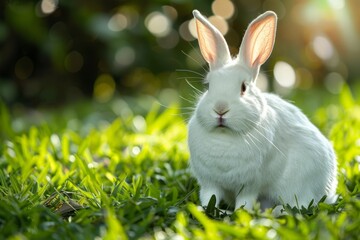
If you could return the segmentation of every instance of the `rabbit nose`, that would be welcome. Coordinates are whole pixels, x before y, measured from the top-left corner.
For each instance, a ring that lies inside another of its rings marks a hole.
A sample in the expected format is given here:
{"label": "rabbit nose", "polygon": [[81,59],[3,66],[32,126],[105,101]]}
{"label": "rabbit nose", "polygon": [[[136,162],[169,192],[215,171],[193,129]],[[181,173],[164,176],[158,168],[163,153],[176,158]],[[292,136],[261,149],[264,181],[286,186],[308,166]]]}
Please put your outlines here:
{"label": "rabbit nose", "polygon": [[223,102],[217,102],[214,107],[214,109],[213,109],[215,113],[216,113],[220,116],[222,116],[226,114],[230,110],[227,103]]}
{"label": "rabbit nose", "polygon": [[220,117],[224,115],[228,112],[229,112],[229,110],[219,111],[216,109],[214,109],[215,113],[217,113]]}

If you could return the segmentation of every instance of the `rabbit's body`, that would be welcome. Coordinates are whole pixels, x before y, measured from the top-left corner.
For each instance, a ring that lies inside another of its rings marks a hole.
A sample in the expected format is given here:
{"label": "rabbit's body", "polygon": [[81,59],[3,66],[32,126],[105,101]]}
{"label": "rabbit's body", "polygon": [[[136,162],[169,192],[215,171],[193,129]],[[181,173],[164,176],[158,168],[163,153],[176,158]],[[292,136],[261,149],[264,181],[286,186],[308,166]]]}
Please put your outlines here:
{"label": "rabbit's body", "polygon": [[[308,205],[313,198],[316,202],[326,194],[330,203],[334,200],[337,185],[336,174],[337,168],[335,155],[331,144],[298,108],[273,94],[263,93],[255,86],[254,75],[256,80],[258,69],[254,72],[242,63],[247,61],[226,59],[221,64],[214,62],[214,58],[203,53],[209,49],[202,49],[202,53],[213,69],[209,72],[206,79],[209,83],[209,90],[202,95],[198,103],[194,114],[189,122],[189,146],[191,157],[190,166],[201,187],[200,198],[203,205],[207,204],[211,196],[215,194],[218,202],[222,199],[238,208],[243,205],[247,208],[251,208],[256,199],[260,198],[269,200],[275,204],[285,203],[294,206]],[[219,47],[224,50],[224,45]]]}
{"label": "rabbit's body", "polygon": [[263,107],[263,117],[255,122],[248,122],[249,128],[246,133],[237,132],[223,127],[210,131],[203,126],[196,113],[189,122],[189,144],[191,155],[190,167],[202,188],[201,197],[206,205],[211,196],[215,194],[218,200],[223,199],[237,208],[247,203],[247,207],[250,207],[253,201],[261,197],[271,201],[275,204],[288,203],[293,206],[302,205],[306,206],[313,198],[316,202],[326,194],[330,203],[334,197],[337,184],[336,179],[336,166],[335,155],[330,144],[315,126],[311,124],[307,118],[299,109],[275,95],[262,93],[266,103]]}

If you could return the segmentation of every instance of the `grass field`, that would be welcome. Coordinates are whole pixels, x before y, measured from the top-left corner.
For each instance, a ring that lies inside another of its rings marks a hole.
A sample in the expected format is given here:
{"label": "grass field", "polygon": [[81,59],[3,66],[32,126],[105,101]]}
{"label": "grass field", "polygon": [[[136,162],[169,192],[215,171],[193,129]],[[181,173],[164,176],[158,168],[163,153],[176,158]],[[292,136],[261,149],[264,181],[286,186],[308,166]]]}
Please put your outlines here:
{"label": "grass field", "polygon": [[25,117],[12,117],[4,105],[0,105],[0,239],[11,239],[195,239],[360,239],[360,101],[353,98],[347,88],[343,89],[337,104],[318,108],[311,118],[333,142],[337,153],[339,165],[339,200],[333,205],[321,203],[317,206],[287,209],[288,215],[275,218],[268,212],[262,212],[256,208],[251,213],[241,209],[232,214],[227,214],[211,205],[203,212],[199,207],[197,183],[190,175],[187,169],[189,155],[186,143],[186,124],[177,105],[164,109],[155,104],[148,111],[146,103],[116,100],[106,106],[92,103],[80,104],[61,110],[45,113],[31,113]]}

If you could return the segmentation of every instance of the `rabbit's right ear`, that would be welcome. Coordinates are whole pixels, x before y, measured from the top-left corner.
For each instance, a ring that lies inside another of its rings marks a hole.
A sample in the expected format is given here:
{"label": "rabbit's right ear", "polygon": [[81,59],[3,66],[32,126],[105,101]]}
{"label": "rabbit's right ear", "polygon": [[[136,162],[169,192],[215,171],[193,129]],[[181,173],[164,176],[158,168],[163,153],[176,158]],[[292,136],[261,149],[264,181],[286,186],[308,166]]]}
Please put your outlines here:
{"label": "rabbit's right ear", "polygon": [[217,29],[204,17],[201,14],[198,10],[192,11],[196,21],[196,26],[199,44],[202,55],[209,64],[211,70],[213,70],[221,67],[231,60],[231,56],[226,42],[224,38],[218,29]]}
{"label": "rabbit's right ear", "polygon": [[268,11],[261,15],[251,22],[246,31],[241,45],[239,54],[238,58],[240,62],[249,68],[252,74],[253,81],[255,81],[259,72],[260,67],[269,57],[272,51],[274,45],[276,32],[277,18],[276,14],[272,11]]}

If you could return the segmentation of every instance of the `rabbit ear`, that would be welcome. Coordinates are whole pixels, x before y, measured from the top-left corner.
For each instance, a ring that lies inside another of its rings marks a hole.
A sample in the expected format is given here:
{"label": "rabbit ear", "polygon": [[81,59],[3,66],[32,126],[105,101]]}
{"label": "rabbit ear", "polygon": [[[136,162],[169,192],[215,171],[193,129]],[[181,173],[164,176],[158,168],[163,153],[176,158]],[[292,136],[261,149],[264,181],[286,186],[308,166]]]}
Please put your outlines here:
{"label": "rabbit ear", "polygon": [[200,12],[196,10],[192,11],[196,21],[196,26],[197,30],[198,40],[201,52],[204,58],[209,64],[211,69],[213,70],[217,68],[221,67],[231,60],[231,56],[226,42],[220,31],[213,26],[206,18],[202,16]]}
{"label": "rabbit ear", "polygon": [[245,64],[252,72],[253,81],[255,81],[259,72],[260,67],[269,57],[272,51],[274,45],[276,32],[277,18],[276,14],[272,11],[268,11],[261,15],[251,22],[246,31],[241,45],[239,55],[238,57],[241,63]]}

